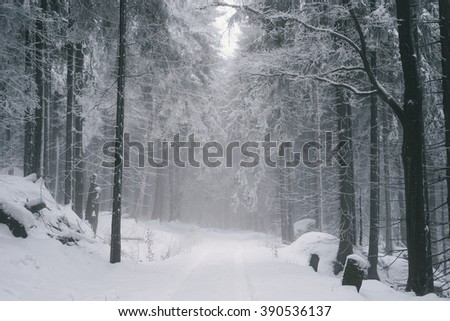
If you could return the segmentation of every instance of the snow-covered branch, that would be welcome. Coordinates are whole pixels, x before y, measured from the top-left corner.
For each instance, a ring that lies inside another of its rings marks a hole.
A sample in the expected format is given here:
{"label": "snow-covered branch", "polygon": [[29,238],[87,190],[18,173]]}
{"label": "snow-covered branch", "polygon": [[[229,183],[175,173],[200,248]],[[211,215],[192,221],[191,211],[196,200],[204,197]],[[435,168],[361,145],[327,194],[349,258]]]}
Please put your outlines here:
{"label": "snow-covered branch", "polygon": [[335,81],[331,79],[322,76],[314,75],[300,75],[292,73],[284,72],[267,74],[261,73],[253,73],[252,75],[256,76],[267,77],[280,77],[285,76],[289,77],[294,80],[305,80],[309,79],[311,80],[315,80],[326,83],[339,88],[344,88],[350,91],[354,94],[359,96],[370,95],[377,93],[377,90],[371,90],[367,91],[361,90],[352,85],[346,83]]}
{"label": "snow-covered branch", "polygon": [[[238,5],[221,2],[215,2],[210,4],[202,9],[213,6],[218,7],[230,7],[239,10],[244,10],[253,14],[265,22],[273,22],[279,20],[283,20],[295,22],[312,31],[326,33],[344,42],[352,48],[359,56],[363,64],[363,69],[367,75],[374,89],[371,93],[378,93],[382,100],[388,104],[402,123],[404,111],[403,110],[398,102],[394,99],[377,79],[370,65],[365,37],[358,19],[351,3],[349,0],[346,6],[355,25],[361,45],[359,45],[353,40],[341,33],[329,28],[317,27],[310,24],[290,13],[283,13],[269,14],[258,10],[246,5]],[[340,86],[346,88],[356,94],[365,94],[368,92],[362,92],[350,85]],[[326,82],[336,85],[339,84],[328,79]],[[321,80],[319,76],[316,80]],[[325,81],[325,77],[322,81]]]}

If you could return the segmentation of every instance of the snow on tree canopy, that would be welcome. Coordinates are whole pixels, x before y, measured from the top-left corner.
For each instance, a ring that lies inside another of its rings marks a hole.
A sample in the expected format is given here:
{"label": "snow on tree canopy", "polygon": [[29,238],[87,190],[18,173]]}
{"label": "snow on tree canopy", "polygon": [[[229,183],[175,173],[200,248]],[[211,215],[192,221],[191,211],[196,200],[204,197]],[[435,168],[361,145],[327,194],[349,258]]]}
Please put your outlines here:
{"label": "snow on tree canopy", "polygon": [[318,266],[318,272],[321,272],[333,275],[333,263],[336,259],[336,255],[338,248],[339,242],[338,238],[330,234],[319,232],[309,232],[302,235],[294,242],[290,245],[280,250],[280,256],[303,265],[309,265],[309,261],[312,254],[318,255],[320,260]]}
{"label": "snow on tree canopy", "polygon": [[[23,226],[28,235],[37,238],[46,238],[50,237],[60,239],[71,239],[73,240],[90,238],[93,234],[91,228],[83,221],[69,208],[58,205],[43,183],[42,179],[36,179],[36,175],[31,175],[25,178],[16,176],[4,175],[0,175],[0,207],[4,212]],[[46,206],[38,212],[34,214],[26,208],[43,202]]]}

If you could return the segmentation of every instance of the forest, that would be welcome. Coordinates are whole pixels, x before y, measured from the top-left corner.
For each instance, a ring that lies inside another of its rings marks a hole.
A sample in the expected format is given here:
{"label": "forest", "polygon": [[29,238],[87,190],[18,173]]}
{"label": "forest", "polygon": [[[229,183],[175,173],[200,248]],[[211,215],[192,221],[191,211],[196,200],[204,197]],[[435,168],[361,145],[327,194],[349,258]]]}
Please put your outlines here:
{"label": "forest", "polygon": [[[450,294],[450,6],[449,0],[120,0],[3,0],[0,5],[0,184],[0,221],[7,225],[14,219],[28,232],[27,223],[10,209],[18,183],[6,177],[26,177],[48,191],[56,210],[73,211],[98,239],[106,227],[110,263],[118,263],[127,258],[127,242],[136,238],[122,232],[128,221],[145,224],[174,222],[194,225],[202,229],[259,232],[278,240],[271,247],[275,258],[306,232],[326,232],[338,240],[331,264],[335,276],[343,272],[347,261],[357,253],[368,261],[365,280],[381,280],[396,289],[422,296],[432,293],[447,298]],[[400,261],[405,262],[403,279],[395,284],[385,281],[385,272]],[[37,221],[50,206],[23,196],[25,206]],[[147,230],[140,241],[146,248],[148,261],[154,260],[155,233]],[[72,242],[75,237],[57,234],[60,242]]]}

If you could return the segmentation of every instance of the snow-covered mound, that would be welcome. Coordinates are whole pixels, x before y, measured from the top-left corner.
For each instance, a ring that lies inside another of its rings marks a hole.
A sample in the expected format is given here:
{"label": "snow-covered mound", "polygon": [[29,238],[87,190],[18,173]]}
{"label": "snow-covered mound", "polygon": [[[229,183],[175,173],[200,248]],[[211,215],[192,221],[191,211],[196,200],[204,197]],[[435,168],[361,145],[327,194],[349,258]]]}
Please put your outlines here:
{"label": "snow-covered mound", "polygon": [[0,214],[2,223],[8,225],[12,233],[16,236],[39,238],[55,238],[65,243],[72,243],[82,239],[89,240],[93,237],[93,233],[89,225],[78,217],[70,208],[58,205],[50,193],[41,179],[36,179],[36,175],[31,175],[27,177],[22,177],[7,175],[0,175]]}
{"label": "snow-covered mound", "polygon": [[319,232],[309,232],[302,235],[294,242],[288,246],[280,249],[280,255],[285,258],[295,262],[301,265],[308,265],[311,255],[314,254],[318,255],[320,259],[318,266],[318,272],[322,272],[328,274],[333,274],[333,262],[335,261],[339,243],[339,239],[330,234]]}

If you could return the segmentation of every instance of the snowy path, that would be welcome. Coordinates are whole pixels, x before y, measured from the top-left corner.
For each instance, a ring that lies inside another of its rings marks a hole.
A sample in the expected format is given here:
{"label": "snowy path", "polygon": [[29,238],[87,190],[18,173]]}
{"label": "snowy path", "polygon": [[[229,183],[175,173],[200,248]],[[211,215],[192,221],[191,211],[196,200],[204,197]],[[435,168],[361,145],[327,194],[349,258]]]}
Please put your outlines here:
{"label": "snowy path", "polygon": [[249,281],[245,271],[245,265],[243,255],[245,245],[235,240],[229,240],[227,241],[211,241],[202,247],[202,251],[206,253],[189,272],[185,279],[179,284],[174,285],[176,289],[169,299],[172,300],[184,300],[188,299],[197,300],[203,300],[207,292],[209,300],[251,300],[251,290]]}
{"label": "snowy path", "polygon": [[389,300],[396,299],[403,300],[412,298],[394,291],[378,282],[365,282],[359,295],[353,287],[342,287],[338,278],[315,272],[309,267],[296,264],[281,257],[274,257],[262,234],[242,231],[235,232],[203,230],[200,240],[190,251],[172,257],[164,261],[145,263],[124,262],[112,265],[106,261],[106,245],[97,244],[99,253],[92,247],[81,248],[64,246],[55,241],[46,239],[40,240],[33,239],[17,240],[0,229],[0,299],[7,300],[39,299],[66,300],[363,300],[368,299]]}

